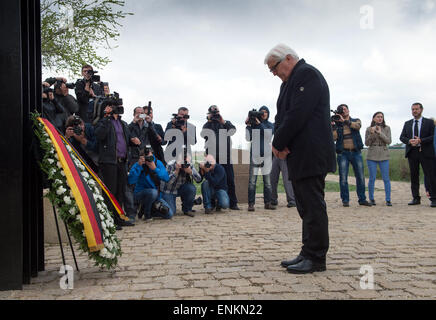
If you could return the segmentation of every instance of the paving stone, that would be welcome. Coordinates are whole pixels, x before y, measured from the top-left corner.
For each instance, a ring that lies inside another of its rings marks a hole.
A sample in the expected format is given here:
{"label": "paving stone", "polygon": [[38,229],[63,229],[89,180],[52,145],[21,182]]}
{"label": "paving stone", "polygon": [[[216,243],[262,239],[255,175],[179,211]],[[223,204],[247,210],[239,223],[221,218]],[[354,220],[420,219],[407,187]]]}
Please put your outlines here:
{"label": "paving stone", "polygon": [[187,289],[181,289],[176,291],[177,296],[184,298],[188,297],[203,296],[204,294],[204,293],[203,289],[193,288],[189,288]]}
{"label": "paving stone", "polygon": [[211,296],[216,296],[231,295],[232,293],[232,292],[231,288],[227,287],[215,287],[213,288],[205,288],[204,290],[206,295]]}

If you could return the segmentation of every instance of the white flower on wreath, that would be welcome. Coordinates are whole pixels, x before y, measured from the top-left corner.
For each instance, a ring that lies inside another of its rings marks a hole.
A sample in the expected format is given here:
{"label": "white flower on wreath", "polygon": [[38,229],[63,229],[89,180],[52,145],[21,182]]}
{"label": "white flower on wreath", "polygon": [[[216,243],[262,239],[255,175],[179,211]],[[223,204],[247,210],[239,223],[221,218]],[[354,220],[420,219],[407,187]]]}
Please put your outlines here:
{"label": "white flower on wreath", "polygon": [[67,191],[67,190],[62,186],[58,188],[56,192],[59,196],[63,194]]}
{"label": "white flower on wreath", "polygon": [[50,165],[54,164],[55,161],[52,159],[47,159],[47,161],[48,161]]}
{"label": "white flower on wreath", "polygon": [[68,205],[71,205],[72,202],[70,197],[66,196],[63,198],[64,202]]}
{"label": "white flower on wreath", "polygon": [[51,139],[46,139],[46,143],[52,143]]}
{"label": "white flower on wreath", "polygon": [[60,172],[63,177],[65,177],[66,176],[63,170],[60,171],[62,172]]}
{"label": "white flower on wreath", "polygon": [[72,216],[75,216],[77,212],[77,209],[74,207],[70,209],[69,212]]}
{"label": "white flower on wreath", "polygon": [[100,252],[100,256],[101,256],[105,258],[108,254],[108,252],[106,248],[103,248]]}
{"label": "white flower on wreath", "polygon": [[58,161],[59,159],[59,158],[57,154],[55,154],[55,157]]}
{"label": "white flower on wreath", "polygon": [[82,222],[83,224],[82,219],[80,214],[76,216],[76,220],[81,222],[81,224]]}
{"label": "white flower on wreath", "polygon": [[57,167],[60,169],[62,169],[62,166],[60,162],[58,160],[57,165]]}

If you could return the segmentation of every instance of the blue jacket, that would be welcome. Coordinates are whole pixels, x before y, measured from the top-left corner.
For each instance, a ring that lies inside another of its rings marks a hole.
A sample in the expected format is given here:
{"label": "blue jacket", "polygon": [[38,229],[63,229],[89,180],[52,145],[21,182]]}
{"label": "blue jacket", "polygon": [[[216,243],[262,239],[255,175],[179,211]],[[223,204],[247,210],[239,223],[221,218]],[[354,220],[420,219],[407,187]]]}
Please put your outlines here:
{"label": "blue jacket", "polygon": [[217,190],[221,189],[226,191],[228,190],[227,183],[227,178],[225,170],[221,165],[217,163],[212,171],[206,173],[204,177],[209,182],[210,186]]}
{"label": "blue jacket", "polygon": [[[135,163],[132,167],[129,173],[128,180],[129,185],[136,185],[134,192],[135,194],[140,192],[145,189],[158,189],[151,178],[149,174],[146,175],[142,166],[137,163]],[[155,158],[156,166],[156,170],[154,171],[157,175],[161,181],[169,182],[169,176],[163,163]]]}
{"label": "blue jacket", "polygon": [[[260,157],[264,157],[265,155],[264,144],[265,134],[265,130],[269,130],[268,129],[272,130],[272,132],[271,139],[274,132],[274,124],[268,121],[270,114],[269,110],[265,105],[258,110],[261,111],[265,110],[268,114],[268,118],[260,123],[259,125],[251,126],[247,126],[246,129],[246,140],[250,142],[251,142],[250,153],[250,159],[252,159],[253,143],[252,138],[252,131],[253,129],[258,130],[260,130]],[[266,142],[269,144],[271,141]]]}
{"label": "blue jacket", "polygon": [[[339,126],[335,128],[333,128],[337,130],[338,137],[336,143],[336,153],[340,155],[343,151],[344,146],[343,145],[343,139],[344,141],[343,134],[343,126]],[[354,145],[358,151],[362,150],[364,146],[363,143],[361,136],[359,131],[351,128],[352,137]],[[350,118],[351,123],[352,122],[356,122],[360,119],[356,119]]]}

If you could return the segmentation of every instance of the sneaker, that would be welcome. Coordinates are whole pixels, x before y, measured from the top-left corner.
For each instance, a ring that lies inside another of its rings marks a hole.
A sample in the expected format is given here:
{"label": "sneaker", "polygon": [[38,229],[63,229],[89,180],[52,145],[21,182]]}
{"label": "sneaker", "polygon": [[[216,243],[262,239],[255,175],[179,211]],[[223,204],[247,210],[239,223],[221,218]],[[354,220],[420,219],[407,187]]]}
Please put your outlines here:
{"label": "sneaker", "polygon": [[211,209],[213,208],[205,208],[205,214],[211,214],[213,210]]}
{"label": "sneaker", "polygon": [[391,207],[392,205],[391,201],[386,201],[386,206],[387,206]]}
{"label": "sneaker", "polygon": [[191,212],[184,212],[184,215],[191,217],[195,217],[195,215]]}
{"label": "sneaker", "polygon": [[278,201],[276,200],[271,200],[271,204],[275,206],[278,206]]}
{"label": "sneaker", "polygon": [[222,210],[222,208],[218,206],[217,206],[215,210],[217,211],[215,212],[221,212]]}
{"label": "sneaker", "polygon": [[241,209],[236,205],[232,207],[229,208],[232,210],[238,211]]}
{"label": "sneaker", "polygon": [[254,204],[249,204],[248,209],[249,212],[254,212],[255,211]]}
{"label": "sneaker", "polygon": [[375,200],[370,200],[370,204],[373,206],[376,206],[376,204]]}
{"label": "sneaker", "polygon": [[144,221],[147,223],[154,221],[153,220],[153,218],[151,217],[144,217]]}
{"label": "sneaker", "polygon": [[343,207],[350,207],[350,206],[348,202],[343,202]]}

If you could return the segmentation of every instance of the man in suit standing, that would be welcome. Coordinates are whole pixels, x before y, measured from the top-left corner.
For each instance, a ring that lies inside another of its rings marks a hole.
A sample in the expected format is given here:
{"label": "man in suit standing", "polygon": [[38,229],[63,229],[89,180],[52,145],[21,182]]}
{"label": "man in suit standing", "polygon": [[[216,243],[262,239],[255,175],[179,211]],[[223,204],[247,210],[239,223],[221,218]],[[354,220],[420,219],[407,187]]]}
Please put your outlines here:
{"label": "man in suit standing", "polygon": [[283,261],[281,265],[287,268],[288,273],[303,274],[326,270],[326,256],[329,246],[328,219],[325,199],[325,180],[327,173],[336,171],[335,149],[330,119],[330,101],[328,85],[323,76],[318,70],[298,57],[294,50],[283,44],[279,44],[271,50],[265,58],[265,62],[272,73],[283,81],[277,104],[277,115],[275,121],[275,136],[273,142],[273,151],[275,156],[280,159],[287,159],[289,178],[292,182],[298,211],[303,221],[303,247],[298,257],[290,261]]}
{"label": "man in suit standing", "polygon": [[408,205],[417,205],[421,204],[421,199],[419,191],[419,165],[421,165],[425,175],[428,179],[431,207],[436,207],[436,181],[433,162],[435,156],[434,143],[433,145],[435,125],[433,120],[422,117],[423,107],[422,103],[416,103],[412,105],[412,114],[414,119],[407,121],[404,125],[400,139],[406,146],[406,158],[408,158],[411,177],[411,187],[413,199]]}

